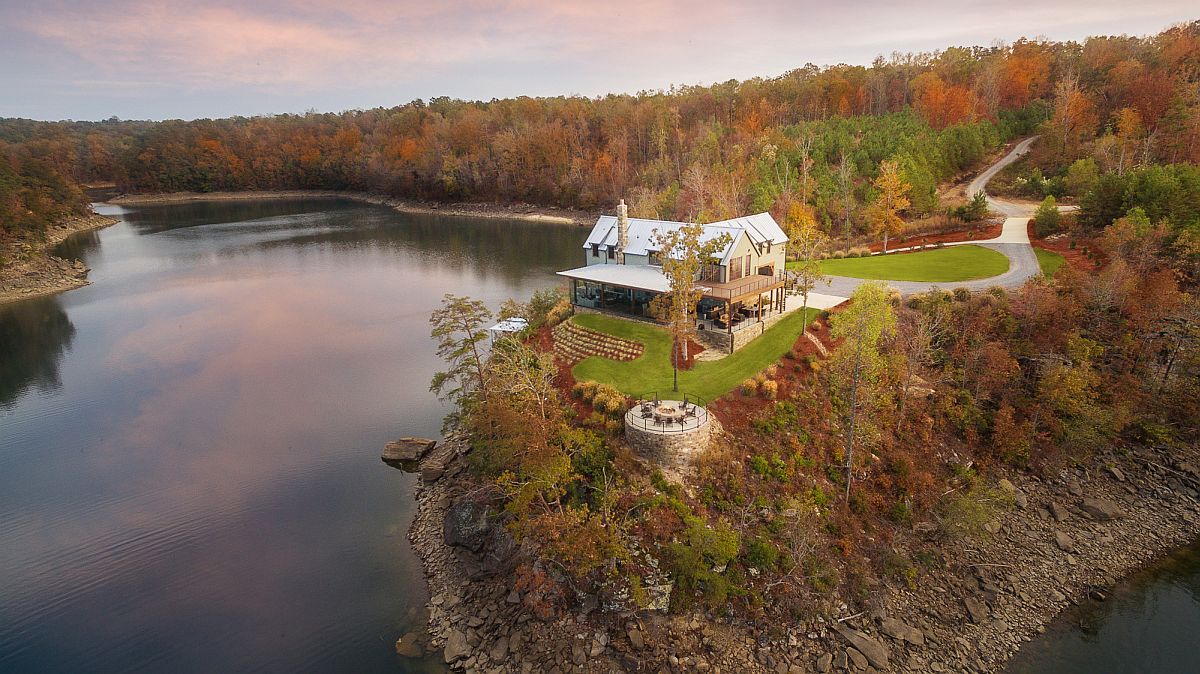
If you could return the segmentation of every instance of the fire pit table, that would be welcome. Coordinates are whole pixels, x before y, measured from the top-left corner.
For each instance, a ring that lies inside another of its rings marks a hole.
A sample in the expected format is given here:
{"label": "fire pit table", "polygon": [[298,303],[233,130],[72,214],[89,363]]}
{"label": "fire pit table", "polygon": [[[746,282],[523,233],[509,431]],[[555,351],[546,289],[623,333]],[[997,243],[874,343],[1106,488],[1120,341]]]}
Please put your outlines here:
{"label": "fire pit table", "polygon": [[678,423],[682,423],[685,417],[685,410],[680,406],[673,404],[661,404],[653,409],[653,417],[656,423],[665,424]]}

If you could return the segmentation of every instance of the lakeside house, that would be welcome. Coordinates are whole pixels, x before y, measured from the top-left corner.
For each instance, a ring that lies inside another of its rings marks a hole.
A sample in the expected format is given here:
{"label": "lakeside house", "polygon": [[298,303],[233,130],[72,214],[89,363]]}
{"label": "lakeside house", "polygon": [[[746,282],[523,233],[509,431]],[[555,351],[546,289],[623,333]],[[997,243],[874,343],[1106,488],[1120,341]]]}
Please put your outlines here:
{"label": "lakeside house", "polygon": [[[729,243],[700,270],[695,283],[702,296],[697,307],[697,326],[702,342],[733,352],[760,334],[785,312],[787,296],[784,289],[787,236],[768,212],[703,225],[702,241],[729,234]],[[687,223],[628,217],[628,210],[622,199],[615,216],[600,216],[582,247],[585,265],[557,273],[571,280],[570,295],[575,308],[651,319],[649,304],[656,296],[669,290],[669,281],[660,268],[663,252],[657,248],[656,235],[679,228]]]}

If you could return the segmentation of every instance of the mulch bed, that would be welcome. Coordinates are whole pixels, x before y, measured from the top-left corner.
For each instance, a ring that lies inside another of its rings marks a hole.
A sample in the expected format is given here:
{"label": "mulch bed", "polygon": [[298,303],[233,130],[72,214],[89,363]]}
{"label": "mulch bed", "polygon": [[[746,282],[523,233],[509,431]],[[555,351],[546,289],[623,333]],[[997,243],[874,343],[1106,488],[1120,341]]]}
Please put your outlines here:
{"label": "mulch bed", "polygon": [[[709,405],[709,409],[718,419],[724,428],[731,431],[747,428],[760,412],[779,400],[788,399],[796,388],[808,377],[812,375],[812,367],[805,361],[809,355],[818,360],[822,358],[816,345],[801,334],[797,338],[791,349],[796,358],[782,357],[778,363],[778,373],[775,379],[779,387],[777,396],[775,400],[756,395],[745,395],[739,386]],[[827,319],[821,318],[809,326],[809,333],[815,335],[829,350],[834,346]],[[840,310],[835,308],[832,312]]]}
{"label": "mulch bed", "polygon": [[[1028,235],[1033,246],[1063,255],[1067,264],[1078,270],[1087,272],[1094,271],[1103,267],[1106,260],[1096,246],[1094,241],[1082,241],[1074,239],[1068,235],[1052,240],[1037,238],[1032,219],[1028,226]],[[1093,258],[1084,253],[1085,249],[1092,251]],[[1076,244],[1074,248],[1070,247],[1073,240]]]}
{"label": "mulch bed", "polygon": [[[933,243],[946,243],[966,241],[980,241],[995,238],[1001,234],[1003,227],[1003,222],[981,224],[980,227],[936,234],[912,234],[889,240],[888,245],[889,250]],[[868,245],[872,252],[881,252],[884,248],[881,240]]]}

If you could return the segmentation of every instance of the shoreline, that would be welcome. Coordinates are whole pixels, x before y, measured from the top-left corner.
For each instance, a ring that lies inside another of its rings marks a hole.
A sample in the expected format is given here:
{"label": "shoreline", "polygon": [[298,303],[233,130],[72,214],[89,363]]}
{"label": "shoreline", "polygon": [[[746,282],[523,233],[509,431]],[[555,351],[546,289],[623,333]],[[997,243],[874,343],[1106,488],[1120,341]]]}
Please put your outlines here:
{"label": "shoreline", "polygon": [[[5,246],[5,258],[18,260],[0,268],[0,305],[38,297],[52,295],[86,286],[90,283],[86,277],[90,270],[79,260],[68,260],[51,255],[49,251],[73,234],[102,229],[117,223],[119,219],[93,213],[87,216],[71,217],[48,228],[42,241],[32,243],[17,241]],[[27,244],[32,249],[22,253],[21,248]]]}
{"label": "shoreline", "polygon": [[550,208],[519,204],[507,206],[493,203],[477,203],[465,202],[445,204],[412,201],[381,195],[360,192],[328,190],[264,190],[260,191],[226,191],[205,193],[187,192],[144,194],[123,194],[108,200],[112,205],[158,204],[192,202],[318,198],[323,199],[343,199],[387,207],[402,213],[521,220],[551,224],[592,226],[597,215],[581,210]]}
{"label": "shoreline", "polygon": [[[1015,506],[987,524],[988,535],[938,543],[936,560],[910,587],[888,580],[862,606],[842,611],[856,616],[813,615],[792,623],[782,634],[776,621],[730,622],[699,614],[577,612],[543,622],[528,614],[507,576],[481,577],[474,555],[444,542],[443,524],[456,496],[470,488],[455,468],[436,481],[420,483],[413,495],[418,507],[408,537],[422,564],[430,595],[429,637],[433,648],[447,647],[443,659],[456,670],[510,672],[546,670],[608,672],[614,667],[701,671],[830,672],[847,662],[850,672],[1002,672],[1021,646],[1039,636],[1067,608],[1103,597],[1127,576],[1200,539],[1200,450],[1165,452],[1138,448],[1131,453],[1113,449],[1100,454],[1083,467],[1042,478],[1019,473],[998,484],[1013,494]],[[1111,520],[1095,514],[1093,500],[1101,498],[1123,511]],[[869,667],[854,670],[853,659],[870,651]],[[850,655],[851,638],[868,640]],[[451,436],[446,443],[462,446],[466,438]]]}

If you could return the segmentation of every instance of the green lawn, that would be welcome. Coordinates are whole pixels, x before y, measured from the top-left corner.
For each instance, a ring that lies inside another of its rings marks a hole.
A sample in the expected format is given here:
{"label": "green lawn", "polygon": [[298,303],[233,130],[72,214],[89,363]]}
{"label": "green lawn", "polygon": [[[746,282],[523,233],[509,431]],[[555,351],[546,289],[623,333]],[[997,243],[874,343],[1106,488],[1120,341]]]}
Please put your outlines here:
{"label": "green lawn", "polygon": [[901,253],[860,258],[828,259],[820,262],[822,272],[829,275],[882,280],[936,282],[955,282],[992,277],[1006,272],[1009,267],[1009,259],[997,251],[974,245],[961,245],[909,253]]}
{"label": "green lawn", "polygon": [[[575,365],[572,372],[578,381],[592,380],[613,385],[626,394],[634,396],[657,391],[664,398],[672,392],[672,369],[670,361],[670,339],[666,330],[649,324],[600,314],[579,314],[570,319],[581,326],[642,343],[645,348],[643,355],[632,361],[622,362],[600,357],[590,357]],[[708,401],[715,400],[775,362],[789,350],[802,329],[802,311],[795,311],[786,316],[763,334],[735,353],[717,361],[699,362],[690,370],[679,372],[679,391],[701,396]],[[819,311],[808,309],[809,321],[814,320]]]}
{"label": "green lawn", "polygon": [[1045,277],[1049,278],[1053,277],[1056,272],[1065,262],[1065,257],[1061,254],[1039,248],[1033,248],[1042,272]]}

